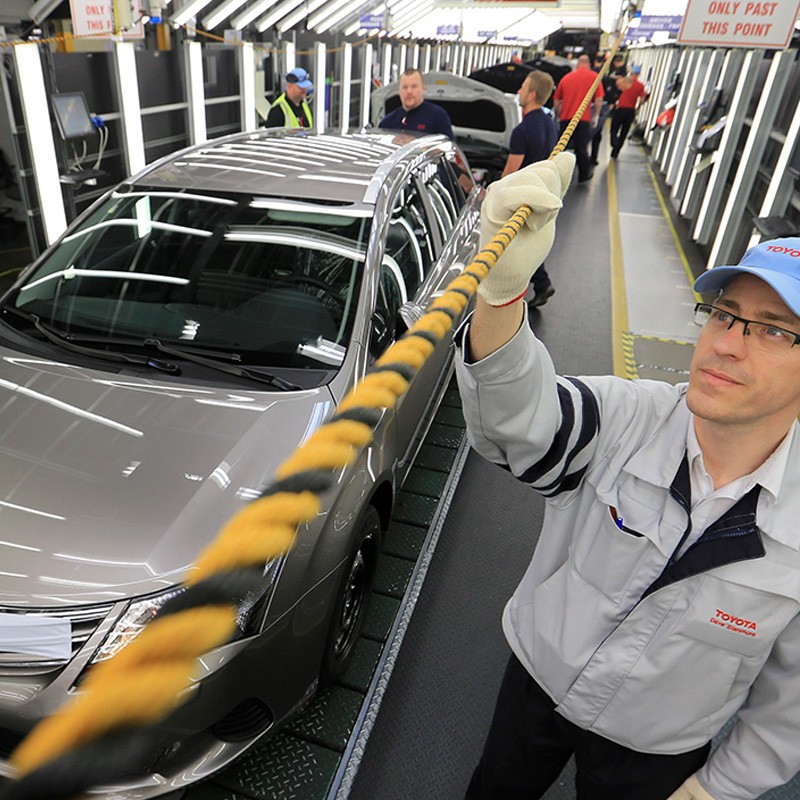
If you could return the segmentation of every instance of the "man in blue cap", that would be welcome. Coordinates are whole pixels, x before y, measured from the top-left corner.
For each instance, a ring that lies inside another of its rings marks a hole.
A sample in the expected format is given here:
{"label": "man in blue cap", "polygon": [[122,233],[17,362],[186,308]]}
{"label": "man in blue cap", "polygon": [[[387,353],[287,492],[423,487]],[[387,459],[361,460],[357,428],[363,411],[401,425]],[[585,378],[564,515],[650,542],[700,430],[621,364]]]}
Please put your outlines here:
{"label": "man in blue cap", "polygon": [[[578,800],[751,800],[791,779],[800,769],[800,348],[800,237],[768,241],[751,248],[737,265],[714,268],[697,278],[695,290],[711,293],[693,312],[700,329],[687,383],[678,385],[605,376],[559,377],[545,348],[527,325],[524,297],[533,265],[545,260],[554,236],[554,221],[572,174],[571,153],[519,170],[489,187],[482,209],[481,241],[486,242],[523,202],[534,208],[530,219],[479,287],[475,312],[456,334],[456,367],[471,444],[488,459],[507,468],[547,498],[544,521],[531,563],[503,613],[503,629],[512,651],[482,757],[466,793],[469,800],[533,800],[542,796],[574,754]],[[712,753],[710,742],[733,717],[735,721]]]}
{"label": "man in blue cap", "polygon": [[313,88],[313,84],[307,71],[298,67],[286,74],[286,87],[284,92],[276,98],[269,111],[265,125],[267,127],[308,128],[313,126],[312,114],[306,98]]}

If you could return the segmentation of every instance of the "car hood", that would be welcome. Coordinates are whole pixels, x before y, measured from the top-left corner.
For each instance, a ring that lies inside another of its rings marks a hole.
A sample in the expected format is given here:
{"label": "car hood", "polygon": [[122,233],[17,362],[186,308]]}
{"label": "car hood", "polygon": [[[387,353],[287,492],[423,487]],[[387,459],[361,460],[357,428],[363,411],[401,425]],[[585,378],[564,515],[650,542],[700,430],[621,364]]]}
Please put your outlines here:
{"label": "car hood", "polygon": [[251,391],[128,377],[0,350],[0,605],[42,607],[114,601],[159,590],[176,583],[226,521],[271,480],[278,465],[332,412],[334,404],[328,388],[282,393]]}

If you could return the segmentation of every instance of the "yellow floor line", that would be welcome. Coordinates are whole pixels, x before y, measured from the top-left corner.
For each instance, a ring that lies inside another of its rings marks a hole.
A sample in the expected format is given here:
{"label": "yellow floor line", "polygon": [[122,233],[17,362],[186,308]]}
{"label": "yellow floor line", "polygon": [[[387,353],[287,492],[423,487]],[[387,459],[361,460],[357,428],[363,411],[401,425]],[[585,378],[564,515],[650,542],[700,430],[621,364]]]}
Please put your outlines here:
{"label": "yellow floor line", "polygon": [[631,377],[631,362],[629,343],[626,337],[628,333],[627,302],[625,287],[616,177],[614,160],[610,160],[607,172],[609,215],[609,228],[610,248],[612,319],[612,353],[614,374],[621,377]]}

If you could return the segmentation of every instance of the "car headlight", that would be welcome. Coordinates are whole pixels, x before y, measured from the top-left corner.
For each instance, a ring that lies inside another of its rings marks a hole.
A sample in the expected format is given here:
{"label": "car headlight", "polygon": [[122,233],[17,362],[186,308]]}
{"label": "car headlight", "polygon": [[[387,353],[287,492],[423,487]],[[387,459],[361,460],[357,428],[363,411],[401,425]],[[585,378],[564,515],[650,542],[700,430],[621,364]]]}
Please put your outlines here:
{"label": "car headlight", "polygon": [[185,590],[181,587],[144,600],[132,602],[116,623],[90,661],[90,665],[109,659],[136,638],[148,622],[156,618],[161,607],[171,598]]}
{"label": "car headlight", "polygon": [[[109,659],[136,638],[148,623],[156,618],[162,606],[170,599],[185,591],[185,587],[180,587],[149,598],[132,602],[116,623],[94,654],[87,666]],[[250,591],[237,605],[237,631],[234,638],[255,633],[254,618],[261,619],[266,611],[268,601],[271,596],[284,559],[280,557],[267,563],[264,570],[262,586],[256,591]]]}

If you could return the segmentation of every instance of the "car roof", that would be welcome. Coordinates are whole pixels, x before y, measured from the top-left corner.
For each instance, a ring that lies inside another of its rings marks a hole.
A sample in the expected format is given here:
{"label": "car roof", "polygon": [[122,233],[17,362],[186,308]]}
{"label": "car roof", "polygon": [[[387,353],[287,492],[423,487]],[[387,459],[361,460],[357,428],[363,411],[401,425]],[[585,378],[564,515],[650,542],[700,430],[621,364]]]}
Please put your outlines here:
{"label": "car roof", "polygon": [[317,133],[310,131],[263,130],[235,134],[180,151],[157,162],[129,180],[139,188],[205,190],[343,204],[375,204],[378,190],[392,169],[432,149],[453,146],[444,136],[425,137],[381,131],[352,133]]}

